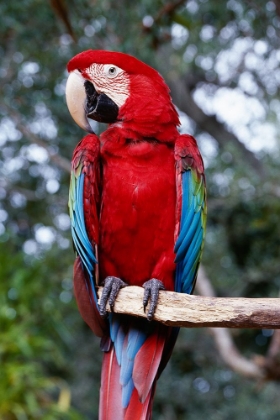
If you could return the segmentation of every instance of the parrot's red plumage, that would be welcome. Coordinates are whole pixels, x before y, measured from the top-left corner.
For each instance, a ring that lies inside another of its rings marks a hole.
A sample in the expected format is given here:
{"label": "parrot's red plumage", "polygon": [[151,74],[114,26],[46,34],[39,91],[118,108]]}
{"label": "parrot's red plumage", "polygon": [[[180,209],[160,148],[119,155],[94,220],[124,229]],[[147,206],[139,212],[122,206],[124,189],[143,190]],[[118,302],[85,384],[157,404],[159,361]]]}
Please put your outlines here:
{"label": "parrot's red plumage", "polygon": [[[77,55],[68,64],[69,77],[66,89],[67,104],[74,119],[81,127],[92,132],[87,118],[109,123],[109,127],[99,138],[93,133],[86,136],[77,146],[73,156],[69,203],[74,246],[78,255],[74,267],[74,289],[81,315],[96,335],[102,337],[101,344],[104,354],[101,382],[99,420],[145,420],[151,418],[152,404],[157,379],[167,363],[176,340],[178,330],[151,321],[156,306],[159,290],[163,288],[180,292],[191,293],[194,287],[202,251],[206,217],[205,186],[202,160],[195,141],[191,136],[180,135],[177,130],[179,123],[178,115],[170,99],[169,90],[161,76],[155,70],[133,57],[122,53],[89,50]],[[107,300],[112,307],[119,288],[129,285],[144,286],[144,308],[149,300],[148,320],[114,314],[104,319]],[[105,284],[99,308],[95,288],[99,284]]]}

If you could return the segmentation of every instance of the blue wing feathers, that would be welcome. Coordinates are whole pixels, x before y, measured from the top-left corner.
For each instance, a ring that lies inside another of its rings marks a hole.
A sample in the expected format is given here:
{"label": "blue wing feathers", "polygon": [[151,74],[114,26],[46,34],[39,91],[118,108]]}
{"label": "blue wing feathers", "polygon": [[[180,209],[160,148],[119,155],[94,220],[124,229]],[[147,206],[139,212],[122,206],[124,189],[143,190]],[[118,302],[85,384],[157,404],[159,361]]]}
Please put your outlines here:
{"label": "blue wing feathers", "polygon": [[90,261],[86,251],[83,246],[82,242],[81,242],[78,234],[77,233],[75,229],[73,229],[72,232],[73,241],[76,249],[81,258],[84,265],[86,267],[89,274],[90,275],[91,275],[93,268],[91,261]]}
{"label": "blue wing feathers", "polygon": [[110,324],[109,322],[110,328],[110,336],[112,341],[115,342],[117,337],[118,332],[120,327],[120,322],[117,322],[117,318],[111,313],[109,314],[109,318]]}
{"label": "blue wing feathers", "polygon": [[174,250],[176,254],[175,262],[177,263],[176,267],[175,290],[179,292],[191,293],[195,283],[199,261],[203,245],[204,233],[203,215],[205,204],[205,191],[204,178],[196,173],[190,168],[181,174],[182,204],[180,230],[175,246]]}
{"label": "blue wing feathers", "polygon": [[[188,211],[193,207],[193,196],[190,192],[188,186],[190,174],[190,171],[186,172],[182,175],[182,188],[184,192],[182,200],[182,206],[181,225],[181,229],[180,234],[175,245],[175,251],[176,253],[181,244],[184,239],[186,233],[193,219],[194,215],[192,211]],[[184,232],[181,231],[184,230]]]}
{"label": "blue wing feathers", "polygon": [[127,337],[127,343],[124,344],[122,349],[121,372],[121,384],[125,384],[129,381],[132,376],[133,366],[135,357],[137,353],[147,338],[147,334],[139,330],[133,329],[135,328],[130,328]]}
{"label": "blue wing feathers", "polygon": [[190,246],[183,261],[183,270],[186,275],[188,272],[188,267],[191,268],[198,255],[201,245],[202,239],[202,235],[199,231],[194,240],[193,246],[192,244],[191,248]]}
{"label": "blue wing feathers", "polygon": [[82,243],[86,253],[90,259],[95,263],[97,263],[94,253],[92,245],[88,237],[86,230],[84,218],[83,199],[84,177],[83,172],[78,178],[76,184],[77,200],[73,203],[75,204],[74,209],[74,218],[75,228],[77,235]]}
{"label": "blue wing feathers", "polygon": [[182,239],[181,244],[177,251],[175,262],[179,261],[183,258],[185,258],[186,251],[189,247],[193,240],[193,238],[200,224],[200,221],[201,217],[200,213],[195,213],[192,219],[190,226],[184,225],[182,231],[180,232],[180,236],[182,236],[183,240]]}
{"label": "blue wing feathers", "polygon": [[134,387],[133,379],[131,378],[126,385],[123,386],[122,393],[122,405],[125,409],[128,405],[130,400]]}
{"label": "blue wing feathers", "polygon": [[71,229],[74,246],[84,265],[89,275],[91,287],[96,305],[98,301],[94,284],[93,274],[94,272],[94,266],[97,262],[94,252],[93,247],[88,237],[85,224],[83,202],[84,180],[85,175],[81,172],[76,178],[75,174],[71,179],[71,182],[75,185],[71,185],[70,192],[70,199],[72,206]]}
{"label": "blue wing feathers", "polygon": [[189,256],[186,256],[186,263],[184,267],[183,268],[183,278],[185,279],[183,285],[183,291],[186,289],[192,288],[193,280],[194,280],[194,276],[196,273],[196,269],[199,257],[199,251],[201,247],[202,238],[201,234],[196,244],[192,250],[191,248],[191,252]]}
{"label": "blue wing feathers", "polygon": [[137,330],[133,328],[131,328],[129,332],[128,339],[127,353],[129,358],[134,359],[138,351],[147,338],[147,334],[140,330]]}
{"label": "blue wing feathers", "polygon": [[116,336],[115,346],[116,354],[119,365],[121,364],[121,360],[123,349],[124,342],[125,338],[125,333],[123,327],[121,326],[118,331],[117,338]]}
{"label": "blue wing feathers", "polygon": [[121,365],[121,360],[122,356],[123,346],[125,338],[125,333],[123,325],[118,319],[117,317],[110,314],[109,319],[110,331],[110,335],[111,339],[114,343],[118,364]]}
{"label": "blue wing feathers", "polygon": [[84,178],[84,174],[81,174],[78,179],[76,183],[77,197],[77,199],[75,203],[74,212],[76,216],[76,221],[75,225],[77,230],[79,231],[79,235],[84,244],[89,248],[93,248],[92,247],[91,243],[90,243],[87,235],[84,221],[83,202],[83,194]]}
{"label": "blue wing feathers", "polygon": [[132,377],[133,365],[134,360],[129,358],[127,352],[127,342],[123,347],[121,362],[120,381],[121,385],[126,385]]}
{"label": "blue wing feathers", "polygon": [[76,212],[77,216],[77,220],[80,234],[83,239],[83,243],[88,253],[95,263],[97,262],[96,258],[95,258],[92,245],[88,237],[86,230],[84,217],[83,200],[84,178],[84,173],[82,173],[79,177],[77,181],[77,194],[78,192],[77,199],[77,208]]}
{"label": "blue wing feathers", "polygon": [[185,268],[187,264],[188,261],[193,258],[193,255],[196,255],[201,245],[201,244],[203,237],[203,233],[201,228],[197,230],[193,238],[193,241],[192,246],[189,247],[186,254],[185,253],[185,257],[183,261],[183,267]]}

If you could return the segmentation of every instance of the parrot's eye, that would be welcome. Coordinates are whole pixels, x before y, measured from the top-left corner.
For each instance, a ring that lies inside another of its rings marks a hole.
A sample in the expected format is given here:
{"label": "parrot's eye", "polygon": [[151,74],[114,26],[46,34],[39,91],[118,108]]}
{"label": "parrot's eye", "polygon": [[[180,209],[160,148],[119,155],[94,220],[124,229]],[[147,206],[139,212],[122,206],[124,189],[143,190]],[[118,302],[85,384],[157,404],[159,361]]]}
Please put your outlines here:
{"label": "parrot's eye", "polygon": [[113,65],[105,65],[104,67],[105,73],[108,78],[113,78],[117,76],[122,70],[118,67]]}
{"label": "parrot's eye", "polygon": [[109,75],[114,75],[116,72],[116,68],[114,67],[110,67],[108,71],[109,73]]}

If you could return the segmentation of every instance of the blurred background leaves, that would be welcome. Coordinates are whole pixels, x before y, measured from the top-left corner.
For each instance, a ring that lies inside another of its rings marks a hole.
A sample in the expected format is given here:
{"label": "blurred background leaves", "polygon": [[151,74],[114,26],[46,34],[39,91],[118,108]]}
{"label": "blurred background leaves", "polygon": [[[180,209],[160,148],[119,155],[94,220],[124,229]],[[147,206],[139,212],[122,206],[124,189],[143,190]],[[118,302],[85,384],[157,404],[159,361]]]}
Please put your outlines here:
{"label": "blurred background leaves", "polygon": [[[222,2],[199,0],[148,1],[70,0],[23,0],[19,2],[0,2],[0,89],[1,93],[0,114],[0,356],[1,363],[0,386],[0,418],[4,420],[49,419],[97,419],[101,356],[98,341],[80,319],[72,294],[72,265],[74,257],[71,247],[67,201],[70,162],[73,149],[84,133],[72,122],[65,104],[64,92],[67,75],[65,68],[69,59],[78,52],[88,49],[110,49],[133,54],[159,70],[171,88],[173,100],[179,110],[182,124],[181,130],[196,136],[205,161],[209,196],[209,215],[203,264],[218,296],[277,297],[280,284],[279,170],[280,60],[280,4],[277,0],[269,2],[232,0]],[[236,330],[232,332],[233,339],[241,354],[263,369],[264,377],[273,377],[274,381],[254,380],[230,370],[216,348],[211,334],[206,330],[183,330],[180,334],[173,356],[158,384],[153,418],[164,420],[208,418],[212,420],[234,420],[238,418],[277,420],[280,409],[278,376],[279,356],[279,347],[273,331]],[[273,353],[274,360],[270,367],[263,361]],[[96,125],[97,132],[105,128]]]}

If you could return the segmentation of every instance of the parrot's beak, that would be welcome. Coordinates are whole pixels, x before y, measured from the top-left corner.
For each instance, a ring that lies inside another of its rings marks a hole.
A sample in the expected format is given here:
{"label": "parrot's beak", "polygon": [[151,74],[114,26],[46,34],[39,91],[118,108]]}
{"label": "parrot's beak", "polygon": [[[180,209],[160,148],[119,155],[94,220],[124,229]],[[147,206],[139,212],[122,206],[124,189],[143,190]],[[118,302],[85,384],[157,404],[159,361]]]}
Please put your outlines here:
{"label": "parrot's beak", "polygon": [[87,97],[84,86],[85,80],[79,72],[76,70],[71,72],[68,78],[66,85],[66,102],[70,113],[75,122],[84,130],[88,132],[92,133],[93,131],[87,119],[86,113],[86,109]]}
{"label": "parrot's beak", "polygon": [[119,109],[115,102],[103,93],[98,94],[94,86],[91,82],[87,80],[84,84],[85,89],[87,97],[86,108],[86,117],[90,118],[99,122],[108,123],[112,123],[116,121],[118,116]]}
{"label": "parrot's beak", "polygon": [[75,122],[83,129],[88,132],[93,132],[87,118],[90,118],[99,122],[110,123],[117,121],[119,109],[115,102],[112,101],[106,94],[97,92],[93,84],[89,80],[85,80],[78,70],[71,72],[68,78],[66,86],[66,101],[70,113]]}

